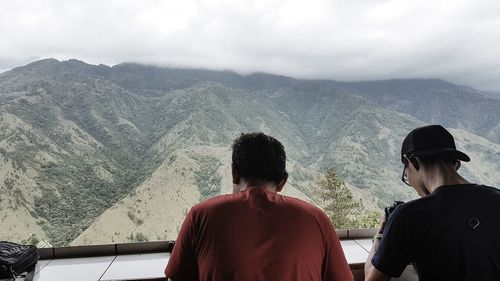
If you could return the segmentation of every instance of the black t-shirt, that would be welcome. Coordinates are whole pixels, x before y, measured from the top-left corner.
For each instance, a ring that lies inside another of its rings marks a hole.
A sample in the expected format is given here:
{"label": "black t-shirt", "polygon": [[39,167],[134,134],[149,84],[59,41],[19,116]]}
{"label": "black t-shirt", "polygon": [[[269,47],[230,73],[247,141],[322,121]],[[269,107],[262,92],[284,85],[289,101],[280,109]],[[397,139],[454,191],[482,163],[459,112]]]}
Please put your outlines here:
{"label": "black t-shirt", "polygon": [[420,281],[465,280],[484,281],[500,280],[500,275],[477,237],[467,223],[470,218],[475,217],[479,220],[480,224],[476,229],[493,255],[500,259],[500,190],[486,186],[470,184],[442,186],[429,195],[399,206],[390,217],[385,228],[383,238],[378,250],[372,259],[372,264],[380,271],[393,277],[399,277],[409,263],[413,262],[418,272]]}

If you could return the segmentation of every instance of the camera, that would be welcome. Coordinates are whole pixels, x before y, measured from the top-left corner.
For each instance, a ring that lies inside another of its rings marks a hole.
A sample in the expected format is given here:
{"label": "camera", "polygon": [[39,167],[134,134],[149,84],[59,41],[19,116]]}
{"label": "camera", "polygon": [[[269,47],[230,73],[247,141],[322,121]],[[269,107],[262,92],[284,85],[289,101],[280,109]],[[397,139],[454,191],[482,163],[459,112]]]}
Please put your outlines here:
{"label": "camera", "polygon": [[387,207],[384,209],[385,215],[385,220],[387,221],[390,216],[399,205],[404,204],[404,202],[402,201],[394,201],[392,205]]}

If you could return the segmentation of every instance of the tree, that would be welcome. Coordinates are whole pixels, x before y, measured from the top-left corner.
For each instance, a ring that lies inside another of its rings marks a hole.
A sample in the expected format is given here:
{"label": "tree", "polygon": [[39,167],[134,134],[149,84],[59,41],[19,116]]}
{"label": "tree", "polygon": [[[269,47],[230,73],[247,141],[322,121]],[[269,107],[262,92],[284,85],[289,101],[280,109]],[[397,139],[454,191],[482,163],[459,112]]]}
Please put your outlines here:
{"label": "tree", "polygon": [[361,200],[357,200],[353,197],[352,193],[347,187],[344,182],[333,169],[328,169],[323,179],[319,180],[312,189],[314,198],[318,205],[326,212],[333,224],[338,229],[369,228],[377,225],[379,214],[377,211],[370,211],[365,209],[362,204]]}
{"label": "tree", "polygon": [[358,229],[359,228],[372,228],[376,227],[380,225],[381,212],[379,211],[371,210],[369,211],[367,210],[358,216],[356,220]]}
{"label": "tree", "polygon": [[140,242],[144,242],[148,241],[148,238],[141,232],[137,232],[135,237],[135,241]]}

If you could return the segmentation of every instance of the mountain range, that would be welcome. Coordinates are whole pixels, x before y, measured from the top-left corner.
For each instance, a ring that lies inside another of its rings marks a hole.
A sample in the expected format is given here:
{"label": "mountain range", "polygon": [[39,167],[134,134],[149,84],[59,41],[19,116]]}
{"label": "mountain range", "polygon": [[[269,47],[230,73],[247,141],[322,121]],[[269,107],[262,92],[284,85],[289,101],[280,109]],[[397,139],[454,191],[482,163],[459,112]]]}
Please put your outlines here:
{"label": "mountain range", "polygon": [[310,201],[310,189],[326,169],[333,167],[368,208],[380,208],[396,200],[411,200],[416,195],[399,180],[403,168],[399,158],[400,142],[411,129],[427,124],[443,124],[456,136],[457,146],[471,156],[472,162],[463,164],[460,172],[469,180],[500,187],[500,101],[484,92],[436,79],[415,79],[355,82],[341,82],[330,80],[303,80],[262,73],[242,75],[229,71],[165,68],[127,63],[114,66],[92,65],[76,60],[62,61],[47,58],[0,74],[0,217],[2,239],[18,241],[28,238],[31,233],[56,245],[75,245],[165,239],[174,239],[184,216],[192,205],[208,197],[231,192],[230,168],[230,144],[242,132],[261,131],[273,135],[283,143],[287,152],[287,164],[291,177],[285,190],[287,194]]}

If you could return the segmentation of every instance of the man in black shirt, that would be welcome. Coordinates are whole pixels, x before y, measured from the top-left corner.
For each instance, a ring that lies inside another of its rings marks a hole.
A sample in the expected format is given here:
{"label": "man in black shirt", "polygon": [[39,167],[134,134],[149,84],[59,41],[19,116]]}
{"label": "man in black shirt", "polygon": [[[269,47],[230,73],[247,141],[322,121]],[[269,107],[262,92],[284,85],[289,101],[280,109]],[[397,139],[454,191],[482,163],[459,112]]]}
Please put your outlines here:
{"label": "man in black shirt", "polygon": [[399,277],[409,263],[414,263],[421,281],[430,280],[472,280],[476,281],[487,280],[500,280],[500,190],[487,186],[472,184],[457,173],[461,161],[470,161],[470,157],[456,149],[453,136],[440,125],[432,125],[418,128],[409,133],[402,144],[401,159],[404,165],[402,181],[413,187],[422,198],[400,205],[390,216],[387,222],[383,222],[380,231],[374,238],[374,244],[365,266],[365,280],[389,280],[393,277]]}

